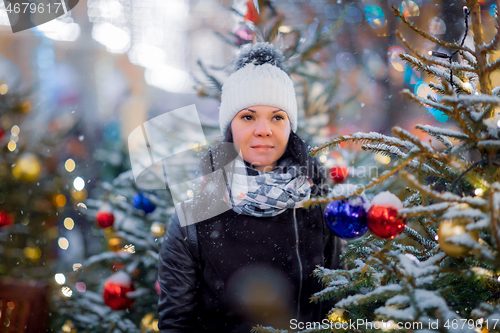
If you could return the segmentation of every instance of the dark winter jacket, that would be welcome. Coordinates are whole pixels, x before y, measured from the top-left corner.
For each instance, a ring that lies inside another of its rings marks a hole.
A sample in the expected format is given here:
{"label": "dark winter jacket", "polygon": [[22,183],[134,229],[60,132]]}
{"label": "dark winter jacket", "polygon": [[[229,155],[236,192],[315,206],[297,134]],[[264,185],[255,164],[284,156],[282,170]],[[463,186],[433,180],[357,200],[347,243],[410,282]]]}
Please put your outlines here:
{"label": "dark winter jacket", "polygon": [[290,330],[290,320],[295,319],[299,322],[320,322],[334,303],[310,302],[310,296],[322,289],[321,283],[311,274],[317,265],[329,268],[345,268],[344,264],[339,262],[339,255],[343,250],[344,241],[334,236],[324,222],[322,209],[317,206],[309,209],[290,209],[274,217],[264,218],[240,215],[231,210],[210,219],[184,227],[180,226],[177,216],[172,218],[160,251],[159,283],[161,288],[159,303],[159,332],[249,332],[253,326],[261,325]]}

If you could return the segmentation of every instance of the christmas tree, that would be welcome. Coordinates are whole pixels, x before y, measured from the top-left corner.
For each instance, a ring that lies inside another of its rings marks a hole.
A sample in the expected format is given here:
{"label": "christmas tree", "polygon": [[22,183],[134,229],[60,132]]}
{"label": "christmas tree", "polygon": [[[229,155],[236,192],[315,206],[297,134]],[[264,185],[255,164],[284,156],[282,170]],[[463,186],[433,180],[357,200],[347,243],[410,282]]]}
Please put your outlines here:
{"label": "christmas tree", "polygon": [[63,125],[64,119],[54,119],[49,124],[49,129],[44,136],[34,131],[35,125],[30,117],[33,113],[30,92],[22,90],[14,85],[9,85],[5,82],[0,82],[0,254],[4,260],[0,261],[0,276],[6,276],[17,279],[42,280],[53,279],[53,267],[57,258],[58,229],[57,228],[58,214],[64,211],[67,199],[70,195],[65,186],[69,180],[69,173],[58,168],[57,147],[71,127],[71,121]]}
{"label": "christmas tree", "polygon": [[[395,14],[409,29],[435,44],[438,51],[425,52],[414,48],[399,31],[398,36],[410,53],[399,56],[409,64],[437,82],[427,82],[430,89],[421,94],[403,90],[404,96],[419,103],[435,115],[441,115],[454,125],[454,129],[418,124],[417,129],[432,136],[436,141],[423,142],[407,130],[397,126],[392,129],[393,137],[374,132],[340,136],[310,151],[313,156],[344,143],[362,143],[364,150],[389,156],[395,161],[387,171],[350,195],[329,195],[323,198],[314,198],[308,204],[325,204],[326,220],[336,234],[351,239],[342,258],[348,261],[348,270],[330,270],[319,266],[314,273],[324,283],[325,289],[311,296],[311,301],[337,300],[324,326],[304,327],[309,332],[349,331],[356,332],[394,331],[399,332],[498,332],[500,315],[500,253],[499,219],[500,215],[500,138],[500,87],[492,87],[491,76],[500,68],[500,62],[492,56],[500,42],[500,18],[495,10],[496,30],[491,42],[485,40],[479,0],[468,0],[464,6],[465,30],[464,37],[455,42],[446,42],[430,35],[413,24],[404,13],[393,7]],[[395,194],[380,191],[380,185],[395,179],[405,182],[406,188]],[[465,43],[468,34],[474,35],[470,46]],[[257,331],[274,331],[270,328],[258,327]],[[359,211],[356,217],[348,212]]]}
{"label": "christmas tree", "polygon": [[[68,241],[60,232],[60,222],[71,203],[76,205],[87,192],[68,187],[73,181],[71,173],[75,167],[75,161],[70,158],[60,164],[61,145],[75,124],[73,115],[65,115],[52,119],[45,125],[36,120],[38,110],[33,109],[33,91],[22,88],[10,80],[0,81],[0,257],[0,284],[4,288],[12,285],[27,291],[22,295],[3,295],[3,310],[8,309],[4,313],[7,317],[2,324],[10,329],[20,329],[21,314],[36,313],[37,322],[27,321],[28,329],[41,329],[46,327],[49,312],[46,293],[61,293],[58,278],[59,259],[68,246]],[[74,227],[74,221],[68,217],[63,223],[68,230]],[[39,305],[36,309],[30,309],[26,306],[36,306],[35,298]]]}

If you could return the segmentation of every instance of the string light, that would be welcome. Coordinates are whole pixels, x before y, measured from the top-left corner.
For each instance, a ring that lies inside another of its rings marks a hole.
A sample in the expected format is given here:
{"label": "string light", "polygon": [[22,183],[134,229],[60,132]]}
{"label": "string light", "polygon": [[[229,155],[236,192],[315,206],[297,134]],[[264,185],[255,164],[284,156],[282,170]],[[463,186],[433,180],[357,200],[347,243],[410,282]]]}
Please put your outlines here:
{"label": "string light", "polygon": [[73,266],[73,270],[76,271],[83,266],[82,265],[81,263],[74,263]]}
{"label": "string light", "polygon": [[476,188],[474,192],[476,196],[481,196],[484,192],[482,188]]}

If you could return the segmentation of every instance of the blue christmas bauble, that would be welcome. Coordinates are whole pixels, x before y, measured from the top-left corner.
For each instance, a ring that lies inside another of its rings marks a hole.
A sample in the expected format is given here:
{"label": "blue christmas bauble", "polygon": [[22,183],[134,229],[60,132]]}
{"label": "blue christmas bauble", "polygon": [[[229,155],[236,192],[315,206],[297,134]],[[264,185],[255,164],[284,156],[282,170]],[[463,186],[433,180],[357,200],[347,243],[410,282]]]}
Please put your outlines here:
{"label": "blue christmas bauble", "polygon": [[137,193],[139,194],[134,195],[132,202],[133,206],[137,209],[143,210],[146,214],[148,214],[154,211],[156,207],[153,203],[151,203],[149,199],[145,197],[142,193]]}
{"label": "blue christmas bauble", "polygon": [[355,239],[361,237],[368,231],[367,214],[365,209],[363,206],[363,201],[360,197],[354,200],[356,201],[339,200],[328,203],[324,211],[325,220],[330,229],[338,236],[344,239]]}

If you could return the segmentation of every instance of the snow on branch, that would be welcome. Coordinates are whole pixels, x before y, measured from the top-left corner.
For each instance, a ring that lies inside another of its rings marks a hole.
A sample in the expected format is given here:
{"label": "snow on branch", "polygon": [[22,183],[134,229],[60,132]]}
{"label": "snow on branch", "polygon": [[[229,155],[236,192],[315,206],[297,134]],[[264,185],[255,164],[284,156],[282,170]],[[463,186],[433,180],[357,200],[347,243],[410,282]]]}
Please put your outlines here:
{"label": "snow on branch", "polygon": [[427,215],[431,213],[435,213],[440,212],[447,209],[451,206],[453,205],[453,203],[447,202],[443,202],[441,203],[433,204],[426,206],[415,206],[417,207],[399,209],[398,213],[403,217],[407,218],[410,217],[422,215]]}
{"label": "snow on branch", "polygon": [[350,296],[336,303],[336,307],[340,307],[344,308],[353,305],[360,305],[360,301],[362,303],[369,300],[371,297],[380,296],[384,296],[391,297],[402,291],[403,291],[403,286],[396,284],[388,284],[390,285],[379,286],[374,290],[366,294],[356,295]]}
{"label": "snow on branch", "polygon": [[436,309],[443,315],[444,319],[448,319],[452,320],[454,319],[458,320],[459,318],[454,311],[450,310],[447,305],[445,300],[437,292],[423,289],[416,289],[414,293],[414,299],[416,300],[416,304],[421,311],[425,313],[429,309]]}
{"label": "snow on branch", "polygon": [[419,103],[433,107],[439,110],[444,112],[445,114],[449,115],[453,114],[453,108],[433,101],[429,99],[418,96],[413,93],[409,90],[407,89],[403,89],[401,93],[409,98],[414,100]]}
{"label": "snow on branch", "polygon": [[417,316],[415,309],[411,306],[404,309],[395,309],[397,308],[383,306],[376,309],[375,309],[374,313],[380,315],[387,317],[385,318],[390,318],[394,320],[399,322],[402,321],[412,321],[416,319],[416,314]]}
{"label": "snow on branch", "polygon": [[401,174],[402,176],[406,177],[409,182],[418,189],[423,192],[430,196],[443,201],[450,202],[466,203],[472,206],[481,207],[486,205],[486,201],[484,199],[477,197],[469,197],[471,196],[462,197],[447,191],[440,193],[433,190],[427,185],[420,184],[415,176],[402,171]]}
{"label": "snow on branch", "polygon": [[479,147],[490,148],[500,148],[500,140],[485,140],[477,143],[478,148]]}
{"label": "snow on branch", "polygon": [[340,136],[336,138],[330,142],[321,146],[312,148],[310,151],[310,155],[314,156],[319,152],[326,148],[331,147],[335,147],[344,142],[354,142],[377,143],[384,143],[388,145],[396,146],[401,149],[411,150],[414,147],[409,142],[405,142],[397,138],[391,137],[375,132],[363,133],[365,132],[358,132],[351,135]]}
{"label": "snow on branch", "polygon": [[462,94],[455,96],[449,96],[445,95],[441,97],[442,102],[458,103],[462,103],[468,105],[479,103],[485,103],[500,104],[500,97],[490,95],[486,94],[477,94],[471,95]]}
{"label": "snow on branch", "polygon": [[409,141],[418,147],[424,152],[430,153],[432,154],[436,154],[436,151],[431,147],[429,143],[420,141],[420,139],[412,134],[406,130],[405,130],[398,126],[394,126],[396,127],[393,127],[392,132],[397,135],[404,140],[408,140]]}
{"label": "snow on branch", "polygon": [[131,254],[129,252],[123,251],[114,252],[108,251],[109,252],[105,252],[95,255],[94,255],[87,259],[81,266],[86,267],[105,260],[115,260],[119,258],[124,259],[128,258]]}
{"label": "snow on branch", "polygon": [[465,140],[470,138],[467,134],[449,129],[441,128],[429,125],[423,125],[419,124],[415,126],[417,128],[428,134],[433,135],[441,135],[454,138],[456,139]]}
{"label": "snow on branch", "polygon": [[443,218],[448,219],[452,219],[460,217],[464,217],[472,219],[480,219],[485,218],[488,216],[481,211],[482,210],[472,208],[460,209],[462,208],[455,206],[457,205],[453,205],[443,216]]}
{"label": "snow on branch", "polygon": [[399,157],[404,158],[408,155],[407,154],[401,151],[398,147],[381,143],[382,144],[366,144],[361,147],[364,151],[365,150],[377,152],[384,153],[384,155],[394,155]]}
{"label": "snow on branch", "polygon": [[413,256],[405,254],[398,255],[399,263],[403,268],[406,274],[414,278],[418,278],[426,276],[435,273],[439,271],[440,267],[436,265],[439,262],[444,259],[445,255],[441,253],[432,257],[425,261],[421,262]]}

